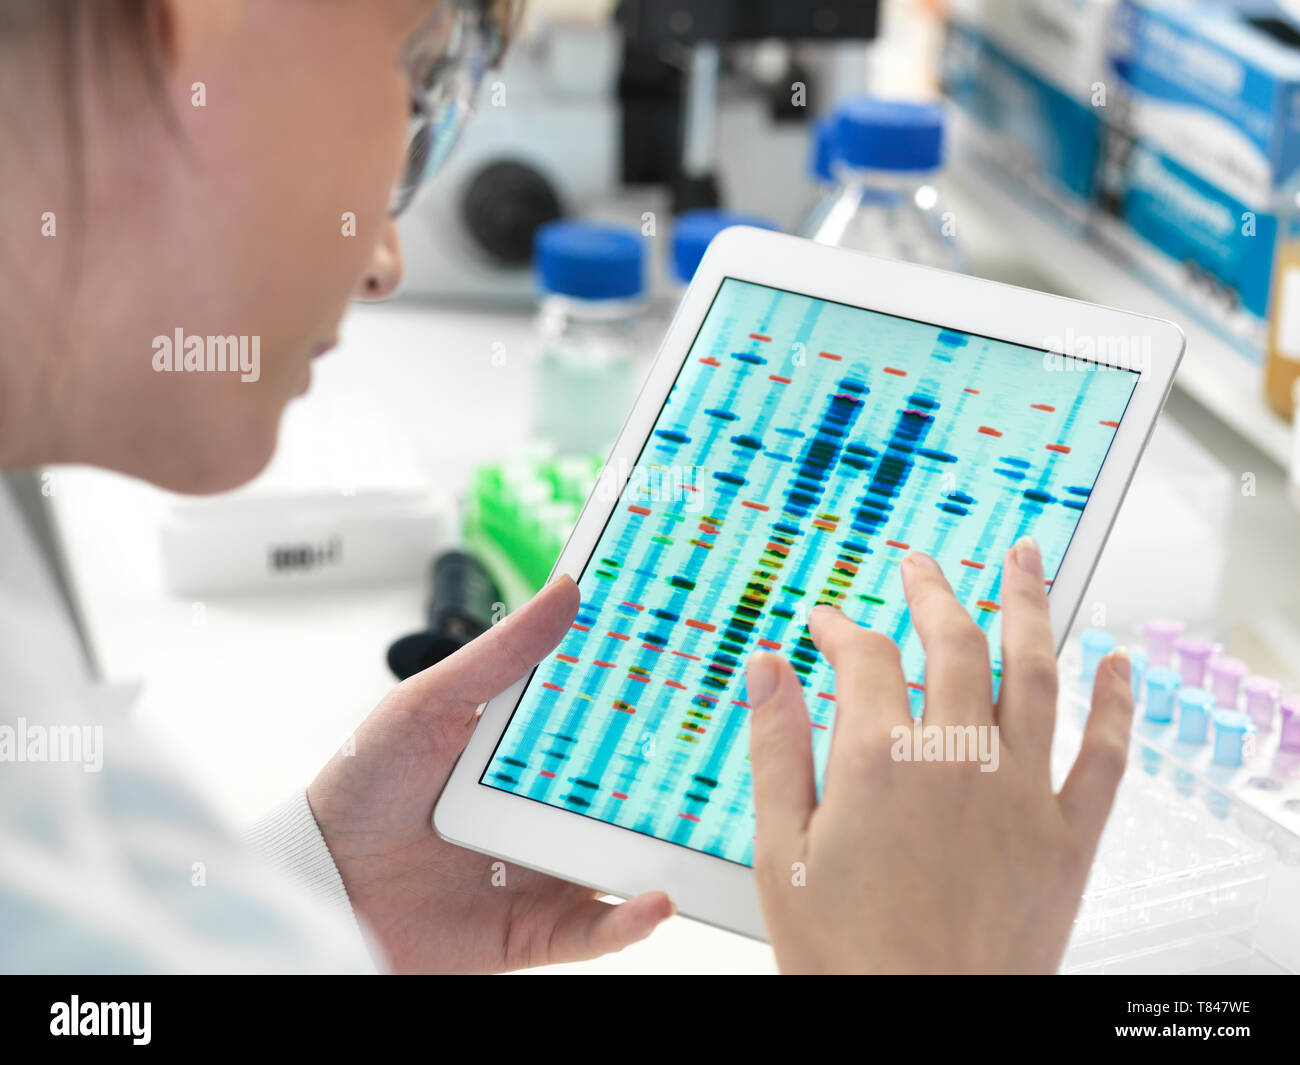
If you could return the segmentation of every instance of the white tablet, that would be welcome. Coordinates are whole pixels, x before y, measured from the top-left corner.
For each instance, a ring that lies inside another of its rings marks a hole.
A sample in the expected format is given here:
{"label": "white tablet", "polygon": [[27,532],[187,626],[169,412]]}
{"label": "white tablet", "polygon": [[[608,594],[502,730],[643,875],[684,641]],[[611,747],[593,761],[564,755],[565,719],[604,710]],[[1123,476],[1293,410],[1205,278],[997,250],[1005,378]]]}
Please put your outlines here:
{"label": "white tablet", "polygon": [[434,811],[434,827],[451,842],[623,897],[665,889],[685,915],[755,937],[765,936],[751,870],[754,840],[744,667],[760,647],[788,656],[805,686],[820,781],[832,735],[835,681],[803,624],[811,607],[823,601],[898,641],[917,709],[923,700],[923,654],[909,621],[897,564],[911,548],[932,554],[989,638],[995,673],[999,667],[1000,561],[1019,536],[1032,533],[1042,547],[1054,633],[1063,641],[1181,358],[1183,333],[1169,322],[749,228],[733,228],[713,240],[593,492],[556,566],[581,586],[580,613],[560,646],[523,681],[489,702]]}

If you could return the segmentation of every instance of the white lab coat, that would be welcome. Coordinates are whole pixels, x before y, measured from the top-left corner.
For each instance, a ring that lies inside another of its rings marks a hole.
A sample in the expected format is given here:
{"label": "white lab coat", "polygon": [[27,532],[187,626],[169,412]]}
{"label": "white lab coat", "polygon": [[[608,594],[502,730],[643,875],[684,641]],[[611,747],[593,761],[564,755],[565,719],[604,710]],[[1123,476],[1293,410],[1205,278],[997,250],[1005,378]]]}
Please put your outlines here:
{"label": "white lab coat", "polygon": [[129,693],[94,682],[65,603],[6,486],[0,480],[0,971],[25,973],[252,972],[365,972],[376,967],[347,901],[346,893],[302,793],[296,795],[242,840],[217,818],[128,720]]}

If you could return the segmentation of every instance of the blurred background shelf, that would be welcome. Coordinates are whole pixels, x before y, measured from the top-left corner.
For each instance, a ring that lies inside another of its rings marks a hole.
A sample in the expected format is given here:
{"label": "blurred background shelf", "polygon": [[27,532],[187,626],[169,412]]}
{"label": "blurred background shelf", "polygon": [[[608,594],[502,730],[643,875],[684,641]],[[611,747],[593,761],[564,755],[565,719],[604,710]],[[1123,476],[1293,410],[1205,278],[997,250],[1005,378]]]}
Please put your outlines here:
{"label": "blurred background shelf", "polygon": [[1046,210],[1004,179],[995,178],[978,164],[955,152],[946,190],[971,260],[972,272],[988,277],[1052,291],[1065,296],[1153,315],[1179,323],[1187,338],[1187,350],[1174,384],[1274,463],[1288,469],[1292,454],[1291,426],[1267,406],[1262,396],[1261,367],[1179,306],[1133,276],[1121,260],[1045,216]]}

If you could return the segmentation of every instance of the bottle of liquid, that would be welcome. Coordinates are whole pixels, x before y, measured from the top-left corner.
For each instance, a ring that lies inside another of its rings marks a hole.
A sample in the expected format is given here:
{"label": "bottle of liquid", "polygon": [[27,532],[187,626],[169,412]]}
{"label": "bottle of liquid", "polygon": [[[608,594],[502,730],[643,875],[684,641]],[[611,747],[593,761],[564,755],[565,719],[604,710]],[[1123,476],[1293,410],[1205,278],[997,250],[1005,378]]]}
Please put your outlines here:
{"label": "bottle of liquid", "polygon": [[560,220],[539,228],[535,243],[535,265],[542,293],[538,324],[540,346],[535,393],[534,434],[562,453],[608,453],[635,399],[640,373],[635,360],[638,321],[645,304],[645,243],[634,230],[584,221]]}
{"label": "bottle of liquid", "polygon": [[1273,280],[1269,331],[1264,376],[1265,397],[1269,405],[1288,420],[1295,416],[1295,385],[1300,378],[1300,190],[1292,187],[1280,211],[1278,239]]}
{"label": "bottle of liquid", "polygon": [[809,173],[816,187],[815,201],[809,209],[802,214],[802,220],[796,231],[799,236],[814,237],[837,198],[839,188],[834,175],[837,151],[836,142],[837,115],[829,114],[818,117],[812,124],[812,141],[809,162]]}
{"label": "bottle of liquid", "polygon": [[955,238],[955,217],[943,209],[935,182],[941,169],[944,137],[944,111],[940,105],[860,97],[846,102],[837,111],[836,136],[836,172],[842,186],[813,237],[818,242],[944,269],[961,269],[962,260]]}
{"label": "bottle of liquid", "polygon": [[672,238],[672,275],[680,296],[693,277],[709,245],[717,234],[728,227],[741,225],[771,230],[778,228],[772,221],[757,215],[720,209],[701,208],[684,212],[675,219]]}

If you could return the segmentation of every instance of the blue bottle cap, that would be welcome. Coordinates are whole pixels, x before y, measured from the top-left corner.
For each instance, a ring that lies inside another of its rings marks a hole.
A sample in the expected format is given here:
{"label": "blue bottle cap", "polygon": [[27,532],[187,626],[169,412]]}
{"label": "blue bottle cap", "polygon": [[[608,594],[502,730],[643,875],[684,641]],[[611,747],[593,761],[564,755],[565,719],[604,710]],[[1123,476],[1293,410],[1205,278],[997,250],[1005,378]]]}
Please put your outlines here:
{"label": "blue bottle cap", "polygon": [[673,267],[675,275],[681,281],[688,282],[692,279],[711,241],[723,230],[732,226],[742,225],[771,230],[779,229],[774,223],[760,216],[717,209],[702,208],[684,212],[678,216],[674,224],[672,245]]}
{"label": "blue bottle cap", "polygon": [[1240,766],[1243,761],[1245,735],[1254,728],[1247,714],[1231,710],[1218,710],[1213,715],[1215,730],[1213,760],[1216,765],[1232,767]]}
{"label": "blue bottle cap", "polygon": [[644,291],[645,242],[635,231],[627,228],[585,221],[561,219],[544,225],[537,230],[534,246],[534,261],[541,288],[547,293],[594,300],[636,298]]}
{"label": "blue bottle cap", "polygon": [[937,104],[859,97],[845,103],[837,110],[836,139],[839,158],[851,167],[904,172],[929,171],[940,166],[943,152],[944,109]]}
{"label": "blue bottle cap", "polygon": [[833,166],[838,152],[837,137],[838,115],[832,114],[816,118],[811,126],[812,148],[809,164],[810,173],[819,183],[830,184],[834,181]]}
{"label": "blue bottle cap", "polygon": [[1207,740],[1210,716],[1214,708],[1214,700],[1212,695],[1203,689],[1192,687],[1184,687],[1178,692],[1177,700],[1179,715],[1178,742],[1196,745],[1204,744]]}

